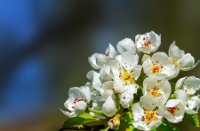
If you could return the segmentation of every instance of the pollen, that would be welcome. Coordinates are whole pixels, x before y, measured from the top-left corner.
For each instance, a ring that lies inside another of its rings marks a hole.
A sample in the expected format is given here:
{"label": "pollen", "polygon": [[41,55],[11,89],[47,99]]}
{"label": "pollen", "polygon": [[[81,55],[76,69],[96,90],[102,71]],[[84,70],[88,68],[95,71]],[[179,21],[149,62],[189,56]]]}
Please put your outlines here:
{"label": "pollen", "polygon": [[151,67],[151,72],[154,74],[161,72],[162,66],[161,66],[157,64],[153,64]]}
{"label": "pollen", "polygon": [[133,72],[127,70],[123,70],[120,74],[120,76],[119,76],[121,80],[123,80],[125,84],[133,84],[137,82],[135,81]]}
{"label": "pollen", "polygon": [[153,88],[148,92],[155,97],[157,97],[161,96],[161,93],[157,90],[160,89],[156,87],[154,88]]}
{"label": "pollen", "polygon": [[144,112],[144,121],[146,124],[150,124],[151,122],[157,120],[158,119],[157,116],[157,112],[156,111],[146,110]]}
{"label": "pollen", "polygon": [[166,110],[169,110],[167,111],[174,115],[177,111],[178,109],[175,107],[170,107]]}

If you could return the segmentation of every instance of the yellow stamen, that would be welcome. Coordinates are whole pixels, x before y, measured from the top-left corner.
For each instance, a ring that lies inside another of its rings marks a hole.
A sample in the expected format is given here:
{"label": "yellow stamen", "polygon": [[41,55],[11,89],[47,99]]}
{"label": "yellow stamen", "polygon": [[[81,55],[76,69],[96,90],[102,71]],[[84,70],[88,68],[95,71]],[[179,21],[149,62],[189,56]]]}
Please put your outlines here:
{"label": "yellow stamen", "polygon": [[144,112],[144,122],[147,124],[151,123],[153,121],[158,119],[157,116],[157,112],[156,111],[146,110]]}
{"label": "yellow stamen", "polygon": [[159,88],[155,87],[153,88],[148,92],[155,97],[157,97],[161,96],[161,92],[160,94],[158,91]]}
{"label": "yellow stamen", "polygon": [[155,74],[161,72],[162,66],[161,66],[157,64],[152,64],[150,71],[151,69],[151,73]]}
{"label": "yellow stamen", "polygon": [[123,80],[125,84],[132,84],[136,83],[135,79],[134,78],[134,74],[132,72],[125,70],[124,70],[121,72],[119,77]]}

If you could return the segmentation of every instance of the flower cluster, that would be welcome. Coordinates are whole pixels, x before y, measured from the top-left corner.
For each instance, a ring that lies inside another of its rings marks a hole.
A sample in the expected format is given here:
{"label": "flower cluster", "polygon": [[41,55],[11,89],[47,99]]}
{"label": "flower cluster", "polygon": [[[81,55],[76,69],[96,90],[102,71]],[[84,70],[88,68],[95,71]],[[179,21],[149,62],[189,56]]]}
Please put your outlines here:
{"label": "flower cluster", "polygon": [[158,127],[165,121],[172,123],[177,123],[182,121],[185,114],[193,115],[198,113],[198,110],[200,106],[200,95],[197,94],[200,89],[200,79],[193,76],[183,76],[179,79],[173,79],[178,76],[180,77],[183,73],[181,72],[192,70],[199,62],[195,62],[194,58],[190,53],[186,53],[177,46],[174,41],[170,46],[168,53],[162,52],[156,52],[161,44],[161,36],[152,31],[147,33],[136,35],[135,42],[129,38],[126,38],[118,42],[115,49],[110,43],[104,53],[105,54],[95,53],[88,58],[90,65],[95,69],[90,71],[86,75],[89,81],[83,87],[73,87],[68,90],[68,98],[64,105],[67,110],[61,110],[64,114],[70,118],[75,117],[85,112],[100,120],[106,120],[107,129],[112,129],[116,130],[120,128],[121,121],[125,112],[131,112],[132,117],[130,122],[132,127],[141,130],[151,130]]}

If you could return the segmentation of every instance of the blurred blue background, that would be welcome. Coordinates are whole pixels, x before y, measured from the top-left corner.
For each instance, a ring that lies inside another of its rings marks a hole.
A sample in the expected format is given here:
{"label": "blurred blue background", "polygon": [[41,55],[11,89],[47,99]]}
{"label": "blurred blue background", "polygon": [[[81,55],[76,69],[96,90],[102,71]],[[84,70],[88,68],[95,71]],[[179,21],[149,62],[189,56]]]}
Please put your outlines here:
{"label": "blurred blue background", "polygon": [[[189,0],[147,1],[134,1],[105,0],[97,1],[91,0],[83,1],[70,0],[66,1],[52,0],[1,0],[0,3],[0,131],[54,131],[59,129],[66,118],[59,110],[62,106],[67,97],[67,88],[74,86],[82,86],[86,81],[85,74],[91,69],[87,60],[88,56],[95,52],[103,52],[109,43],[115,45],[120,40],[126,37],[134,38],[137,33],[144,33],[153,30],[158,33],[162,33],[162,42],[161,51],[167,51],[170,44],[175,40],[179,46],[187,52],[191,52],[196,59],[200,58],[199,46],[200,28],[200,15],[199,0],[187,1]],[[183,130],[199,130],[184,122],[177,125]],[[192,75],[200,76],[199,70],[200,66],[190,72]]]}

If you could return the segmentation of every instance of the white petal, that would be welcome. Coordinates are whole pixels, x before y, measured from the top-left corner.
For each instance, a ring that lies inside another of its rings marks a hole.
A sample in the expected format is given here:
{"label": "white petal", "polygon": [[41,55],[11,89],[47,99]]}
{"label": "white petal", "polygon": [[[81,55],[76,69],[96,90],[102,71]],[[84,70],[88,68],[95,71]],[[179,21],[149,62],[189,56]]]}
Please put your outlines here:
{"label": "white petal", "polygon": [[130,105],[133,101],[133,94],[128,92],[128,91],[125,92],[120,95],[120,105],[121,103],[122,107],[127,108],[129,108]]}
{"label": "white petal", "polygon": [[158,81],[159,80],[154,77],[148,77],[144,79],[143,83],[143,87],[149,89],[150,89],[156,86],[158,82]]}
{"label": "white petal", "polygon": [[111,67],[107,65],[106,65],[102,67],[100,71],[100,77],[102,81],[107,81],[112,80],[112,78]]}
{"label": "white petal", "polygon": [[177,76],[178,72],[178,71],[175,65],[173,64],[168,64],[164,66],[161,73],[166,75],[167,76],[167,80],[168,78],[169,80],[175,78]]}
{"label": "white petal", "polygon": [[132,111],[134,119],[134,121],[136,121],[141,120],[144,115],[144,111],[140,104],[138,103],[134,104],[134,106],[132,107]]}
{"label": "white petal", "polygon": [[90,57],[88,58],[90,65],[95,69],[99,69],[104,65],[106,64],[107,59],[106,55],[97,53],[95,53]]}
{"label": "white petal", "polygon": [[171,86],[168,80],[164,79],[160,81],[159,86],[164,92],[167,97],[169,97],[169,96],[171,93]]}
{"label": "white petal", "polygon": [[108,89],[112,90],[113,88],[113,86],[114,82],[112,81],[106,81],[108,82],[104,82],[102,86],[102,87],[104,90]]}
{"label": "white petal", "polygon": [[152,129],[160,126],[162,122],[159,118],[158,120],[153,121],[147,126],[149,130],[153,130]]}
{"label": "white petal", "polygon": [[96,89],[97,90],[102,93],[102,89],[100,88],[102,84],[101,80],[100,79],[100,74],[94,71],[89,71],[86,76],[91,82],[92,80],[92,87]]}
{"label": "white petal", "polygon": [[176,60],[181,59],[182,55],[184,55],[184,51],[182,50],[177,46],[176,45],[174,41],[170,46],[169,49],[169,56],[174,59]]}
{"label": "white petal", "polygon": [[124,87],[124,91],[126,91],[130,93],[130,94],[134,94],[137,93],[137,90],[139,86],[136,84],[129,84],[125,86]]}
{"label": "white petal", "polygon": [[159,80],[154,77],[148,77],[144,79],[143,84],[143,94],[146,95],[148,91],[149,90],[157,86],[158,81]]}
{"label": "white petal", "polygon": [[183,55],[180,61],[181,66],[181,70],[186,71],[193,69],[195,65],[195,61],[193,55],[192,57],[190,53],[186,53],[188,54]]}
{"label": "white petal", "polygon": [[108,81],[112,80],[113,76],[112,71],[112,69],[118,69],[119,67],[119,62],[117,60],[113,60],[109,59],[106,64],[106,65],[103,66],[100,71],[100,79],[103,81]]}
{"label": "white petal", "polygon": [[169,58],[165,52],[157,52],[153,54],[151,59],[153,63],[155,63],[163,65],[169,64]]}
{"label": "white petal", "polygon": [[115,93],[121,93],[125,91],[123,81],[119,78],[115,78],[114,81],[114,89]]}
{"label": "white petal", "polygon": [[134,66],[138,64],[139,56],[136,54],[134,54],[130,52],[126,52],[122,54],[122,56],[120,64],[124,67],[125,67],[129,70],[132,70]]}
{"label": "white petal", "polygon": [[150,58],[151,57],[144,57],[146,58],[142,57],[145,58],[142,60],[144,60],[142,65],[144,72],[147,76],[150,76],[151,74],[150,70],[151,68],[152,62]]}
{"label": "white petal", "polygon": [[187,77],[182,77],[184,78],[180,78],[176,83],[175,88],[178,89],[182,88],[183,85],[185,80]]}
{"label": "white petal", "polygon": [[194,97],[190,97],[192,98],[186,102],[186,106],[187,104],[186,108],[186,112],[189,114],[198,114],[198,110],[200,106],[200,97],[198,96],[192,96]]}
{"label": "white petal", "polygon": [[114,57],[116,54],[117,53],[114,47],[110,44],[109,45],[105,52],[106,56],[108,56],[110,58],[114,58]]}
{"label": "white petal", "polygon": [[115,104],[114,99],[113,101],[112,97],[108,97],[102,107],[102,112],[109,117],[110,117],[114,116],[117,112],[118,111]]}
{"label": "white petal", "polygon": [[109,97],[115,98],[115,95],[113,89],[113,81],[110,81],[103,83],[102,87],[103,91],[102,97],[105,99],[107,99]]}
{"label": "white petal", "polygon": [[80,88],[76,87],[73,87],[69,89],[68,94],[69,98],[76,98],[80,100],[85,99],[85,97],[82,92]]}
{"label": "white petal", "polygon": [[161,44],[161,35],[157,35],[154,31],[150,31],[152,32],[147,33],[147,35],[150,39],[152,41],[153,49],[152,47],[152,52],[154,52],[158,49]]}
{"label": "white petal", "polygon": [[177,99],[181,100],[182,102],[186,102],[187,96],[187,95],[184,90],[180,89],[177,89],[174,93]]}
{"label": "white petal", "polygon": [[59,110],[65,115],[70,118],[77,116],[78,115],[74,112],[71,112],[65,111],[61,109]]}
{"label": "white petal", "polygon": [[140,102],[143,108],[144,107],[146,109],[151,110],[155,109],[158,103],[158,101],[159,100],[155,99],[156,98],[151,95],[147,94],[148,95],[145,95],[140,98]]}
{"label": "white petal", "polygon": [[86,109],[87,105],[84,101],[81,101],[77,102],[74,106],[74,107],[76,114],[78,114],[83,113]]}
{"label": "white petal", "polygon": [[196,76],[191,76],[187,77],[187,78],[184,82],[185,85],[184,86],[185,89],[187,90],[188,94],[192,95],[192,94],[196,93],[197,90],[200,90],[200,79],[195,77]]}
{"label": "white petal", "polygon": [[133,53],[136,53],[136,47],[133,41],[129,38],[126,38],[122,40],[117,43],[117,49],[119,52],[121,54],[125,52],[129,51]]}
{"label": "white petal", "polygon": [[83,86],[82,85],[81,90],[86,99],[87,103],[89,103],[91,99],[91,95],[90,88],[87,86]]}
{"label": "white petal", "polygon": [[64,105],[66,109],[70,111],[74,111],[74,107],[73,109],[74,103],[74,98],[69,98],[65,101]]}
{"label": "white petal", "polygon": [[132,69],[134,76],[135,80],[137,80],[139,77],[141,73],[142,67],[141,65],[137,65],[133,67],[135,68]]}
{"label": "white petal", "polygon": [[166,103],[166,107],[174,107],[178,105],[179,103],[180,105],[180,100],[175,99],[171,99]]}

